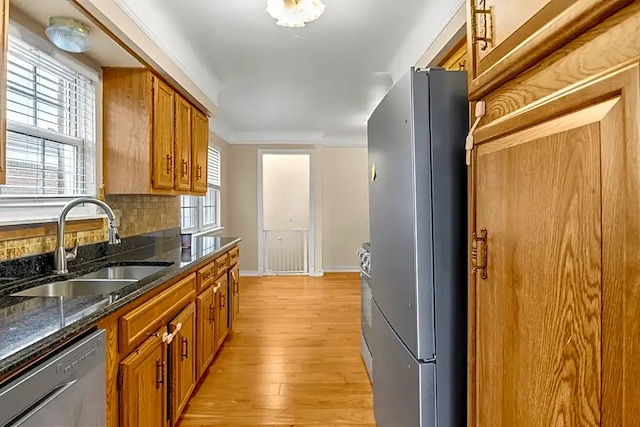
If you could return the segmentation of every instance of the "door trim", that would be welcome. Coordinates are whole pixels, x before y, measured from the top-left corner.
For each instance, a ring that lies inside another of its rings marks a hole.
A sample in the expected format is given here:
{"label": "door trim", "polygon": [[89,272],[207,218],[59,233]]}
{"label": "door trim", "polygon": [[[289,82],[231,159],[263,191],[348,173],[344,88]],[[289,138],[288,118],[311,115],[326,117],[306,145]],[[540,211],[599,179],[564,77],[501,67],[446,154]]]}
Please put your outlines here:
{"label": "door trim", "polygon": [[264,226],[263,195],[263,154],[309,154],[309,244],[308,276],[316,276],[315,265],[315,254],[316,250],[315,237],[316,233],[315,226],[315,184],[314,179],[316,171],[314,149],[272,149],[258,148],[258,155],[257,163],[258,199],[258,255],[258,276],[264,276],[264,260],[263,256],[264,248],[264,235],[263,230]]}

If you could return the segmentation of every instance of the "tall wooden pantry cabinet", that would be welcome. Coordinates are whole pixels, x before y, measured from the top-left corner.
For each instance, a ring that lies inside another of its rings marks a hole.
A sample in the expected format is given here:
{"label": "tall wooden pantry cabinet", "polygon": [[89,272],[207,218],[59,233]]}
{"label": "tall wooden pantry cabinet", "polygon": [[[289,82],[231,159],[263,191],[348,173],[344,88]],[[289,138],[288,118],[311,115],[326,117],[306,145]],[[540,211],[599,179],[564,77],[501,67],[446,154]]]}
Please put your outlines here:
{"label": "tall wooden pantry cabinet", "polygon": [[525,2],[500,0],[467,0],[468,18],[467,34],[470,99],[484,102],[487,110],[474,133],[470,170],[470,239],[469,426],[496,427],[601,426],[640,426],[640,37],[640,2],[628,0],[542,0]]}

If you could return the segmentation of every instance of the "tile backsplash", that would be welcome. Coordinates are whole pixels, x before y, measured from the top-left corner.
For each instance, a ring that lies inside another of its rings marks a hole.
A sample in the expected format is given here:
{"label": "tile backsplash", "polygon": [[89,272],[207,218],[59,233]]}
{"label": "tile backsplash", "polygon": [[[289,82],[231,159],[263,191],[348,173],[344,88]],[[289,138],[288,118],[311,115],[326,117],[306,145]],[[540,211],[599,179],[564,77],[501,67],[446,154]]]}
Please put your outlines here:
{"label": "tile backsplash", "polygon": [[[119,195],[117,196],[106,196],[106,202],[113,208],[119,223],[119,231],[122,237],[128,237],[176,227],[180,227],[180,201],[179,197],[141,195]],[[0,260],[5,260],[51,252],[55,249],[56,241],[56,227],[54,223],[45,227],[38,225],[45,230],[37,236],[31,236],[25,226],[0,228]],[[89,230],[68,231],[65,235],[65,246],[71,247],[77,239],[79,245],[84,245],[107,241],[107,224],[104,220],[102,225]]]}
{"label": "tile backsplash", "polygon": [[113,209],[119,221],[118,228],[122,237],[128,237],[176,227],[180,227],[180,198],[176,196],[129,195],[118,195],[116,196],[107,196],[106,201]]}

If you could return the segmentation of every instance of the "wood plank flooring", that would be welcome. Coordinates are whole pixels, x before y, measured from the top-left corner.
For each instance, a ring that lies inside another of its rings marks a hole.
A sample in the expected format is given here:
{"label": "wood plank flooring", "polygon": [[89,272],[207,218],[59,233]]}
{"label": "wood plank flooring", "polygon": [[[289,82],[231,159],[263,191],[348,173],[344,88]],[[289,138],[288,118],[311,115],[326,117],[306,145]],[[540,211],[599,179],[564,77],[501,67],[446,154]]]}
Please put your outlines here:
{"label": "wood plank flooring", "polygon": [[374,427],[371,386],[360,355],[360,287],[358,274],[332,274],[321,278],[295,277],[241,278],[240,291],[240,312],[232,335],[227,341],[195,391],[181,418],[180,427],[232,426],[237,427],[262,426],[286,427],[325,426]]}

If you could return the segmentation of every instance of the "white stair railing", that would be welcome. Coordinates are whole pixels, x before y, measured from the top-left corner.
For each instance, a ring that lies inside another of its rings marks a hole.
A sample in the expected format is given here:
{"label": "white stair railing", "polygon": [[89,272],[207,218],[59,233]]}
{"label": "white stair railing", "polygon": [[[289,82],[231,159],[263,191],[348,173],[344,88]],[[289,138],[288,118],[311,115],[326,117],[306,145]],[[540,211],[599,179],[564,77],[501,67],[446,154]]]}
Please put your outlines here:
{"label": "white stair railing", "polygon": [[269,275],[292,274],[308,274],[309,268],[308,264],[309,254],[309,229],[296,228],[287,230],[264,230],[264,258],[265,274]]}

